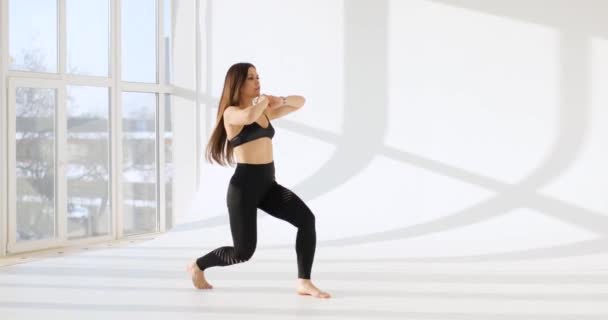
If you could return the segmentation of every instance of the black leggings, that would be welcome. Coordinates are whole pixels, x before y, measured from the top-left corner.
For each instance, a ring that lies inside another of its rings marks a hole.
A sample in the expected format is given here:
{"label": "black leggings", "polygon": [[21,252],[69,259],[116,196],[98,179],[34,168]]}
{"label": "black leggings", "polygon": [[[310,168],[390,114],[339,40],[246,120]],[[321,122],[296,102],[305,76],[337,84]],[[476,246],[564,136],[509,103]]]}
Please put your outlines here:
{"label": "black leggings", "polygon": [[310,279],[316,244],[315,216],[302,200],[295,193],[275,182],[275,172],[274,161],[266,164],[254,164],[238,163],[235,172],[231,178],[227,194],[227,201],[230,224],[234,247],[226,246],[218,248],[197,259],[196,263],[201,270],[215,266],[225,266],[245,262],[251,258],[256,248],[257,238],[257,208],[261,209],[275,217],[286,221],[298,228],[295,245],[297,257],[298,277],[304,279]]}

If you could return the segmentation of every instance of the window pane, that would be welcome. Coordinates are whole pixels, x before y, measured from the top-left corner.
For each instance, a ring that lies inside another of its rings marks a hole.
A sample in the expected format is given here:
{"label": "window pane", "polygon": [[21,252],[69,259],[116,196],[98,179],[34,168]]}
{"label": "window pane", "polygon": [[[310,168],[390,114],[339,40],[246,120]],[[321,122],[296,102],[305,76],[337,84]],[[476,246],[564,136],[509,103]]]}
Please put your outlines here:
{"label": "window pane", "polygon": [[9,0],[9,52],[10,56],[9,60],[9,68],[15,70],[57,73],[57,0]]}
{"label": "window pane", "polygon": [[163,27],[164,33],[165,57],[165,83],[172,83],[172,76],[173,71],[172,58],[172,35],[173,25],[172,12],[172,8],[173,0],[164,0],[164,25]]}
{"label": "window pane", "polygon": [[171,103],[171,95],[165,94],[165,104],[164,141],[165,163],[165,217],[166,229],[169,230],[173,225],[173,206],[172,202],[173,198],[173,180],[174,174],[173,151],[172,108]]}
{"label": "window pane", "polygon": [[155,0],[130,0],[121,2],[122,6],[122,80],[134,82],[144,82],[155,83],[157,78],[156,47],[156,13]]}
{"label": "window pane", "polygon": [[122,173],[123,177],[123,210],[124,216],[123,225],[125,234],[134,234],[157,231],[157,218],[156,183],[157,179],[156,166],[156,115],[157,95],[152,93],[144,93],[124,92],[123,97],[122,113],[123,147]]}
{"label": "window pane", "polygon": [[83,75],[102,76],[108,76],[109,62],[109,5],[108,0],[67,0],[66,4],[67,34],[67,73]]}
{"label": "window pane", "polygon": [[17,241],[36,240],[54,238],[55,234],[55,130],[56,89],[17,88],[15,109],[16,121],[16,167],[14,168],[16,177],[16,225]]}
{"label": "window pane", "polygon": [[67,181],[67,194],[68,198],[67,215],[68,236],[70,239],[105,235],[110,233],[110,218],[109,167],[109,93],[107,88],[72,86],[67,89],[68,103],[67,107],[68,125],[67,135],[68,163],[66,171]]}

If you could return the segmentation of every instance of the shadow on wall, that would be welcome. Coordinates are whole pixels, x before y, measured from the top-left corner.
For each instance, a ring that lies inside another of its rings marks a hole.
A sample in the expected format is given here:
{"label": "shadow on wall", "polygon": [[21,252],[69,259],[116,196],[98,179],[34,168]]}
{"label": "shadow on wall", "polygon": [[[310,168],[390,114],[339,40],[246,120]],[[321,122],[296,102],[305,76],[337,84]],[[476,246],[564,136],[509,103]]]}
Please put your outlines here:
{"label": "shadow on wall", "polygon": [[[538,249],[465,257],[407,259],[413,261],[438,259],[445,262],[467,260],[483,261],[549,258],[607,252],[608,217],[596,212],[566,203],[540,194],[536,191],[551,182],[572,165],[585,141],[591,115],[588,95],[589,81],[591,36],[608,38],[608,21],[602,14],[608,11],[608,3],[604,1],[586,1],[584,6],[578,2],[574,12],[572,2],[564,0],[556,1],[540,0],[523,3],[473,0],[433,0],[438,3],[463,8],[520,21],[549,26],[560,31],[560,97],[557,129],[559,133],[546,157],[528,176],[513,185],[384,145],[387,124],[388,95],[387,90],[388,67],[387,62],[388,1],[375,1],[370,5],[370,0],[350,0],[344,2],[344,34],[345,104],[342,134],[338,136],[285,120],[282,126],[299,134],[332,142],[336,147],[334,154],[318,171],[293,188],[304,200],[310,200],[336,188],[364,169],[376,155],[382,155],[398,161],[494,191],[495,196],[465,209],[425,223],[327,241],[318,241],[319,246],[343,246],[415,237],[466,226],[499,216],[517,208],[526,207],[599,235],[597,240],[588,241]],[[183,231],[228,224],[227,214],[223,213],[217,216],[177,226],[172,232]],[[205,103],[207,107],[207,120],[214,116],[210,110],[218,101],[207,96]],[[270,248],[291,248],[292,244],[274,246]],[[379,107],[368,108],[372,104]]]}

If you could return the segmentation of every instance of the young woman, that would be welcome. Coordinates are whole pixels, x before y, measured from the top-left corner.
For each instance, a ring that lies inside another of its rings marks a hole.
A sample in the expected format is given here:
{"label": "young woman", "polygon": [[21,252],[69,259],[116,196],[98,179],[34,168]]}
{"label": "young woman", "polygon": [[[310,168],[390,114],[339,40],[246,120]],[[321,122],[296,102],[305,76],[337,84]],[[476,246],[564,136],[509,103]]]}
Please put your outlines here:
{"label": "young woman", "polygon": [[216,124],[206,149],[207,160],[222,165],[233,164],[236,156],[236,169],[230,181],[227,193],[227,201],[231,231],[234,246],[220,247],[199,258],[188,267],[194,286],[199,289],[211,289],[212,285],[205,279],[204,270],[214,266],[226,266],[247,261],[251,258],[256,248],[257,236],[257,208],[262,209],[270,215],[288,222],[297,227],[296,247],[298,274],[296,293],[322,298],[330,298],[329,294],[318,289],[310,280],[316,245],[315,217],[311,211],[298,196],[275,181],[275,169],[273,159],[272,138],[275,132],[269,120],[279,118],[299,109],[304,105],[305,99],[300,96],[277,97],[270,95],[260,95],[260,81],[255,67],[248,63],[237,63],[230,67],[226,75],[224,86],[218,109]]}

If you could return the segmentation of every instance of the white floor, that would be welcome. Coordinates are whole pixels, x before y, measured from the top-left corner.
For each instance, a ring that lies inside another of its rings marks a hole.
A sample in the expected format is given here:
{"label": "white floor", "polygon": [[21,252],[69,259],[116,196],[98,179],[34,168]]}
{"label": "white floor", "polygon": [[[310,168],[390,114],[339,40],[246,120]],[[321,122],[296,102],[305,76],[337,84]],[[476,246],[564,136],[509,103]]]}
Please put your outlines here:
{"label": "white floor", "polygon": [[294,287],[297,272],[293,246],[259,243],[254,257],[244,264],[209,269],[207,275],[215,289],[202,291],[193,289],[184,268],[188,261],[217,246],[228,244],[229,234],[226,225],[211,228],[162,234],[151,240],[116,248],[94,248],[0,268],[0,319],[249,319],[474,319],[608,319],[608,254],[555,259],[491,262],[432,263],[399,258],[399,252],[389,248],[399,248],[399,242],[379,242],[358,246],[318,246],[312,278],[319,287],[333,294],[333,299],[324,300],[295,294]]}

